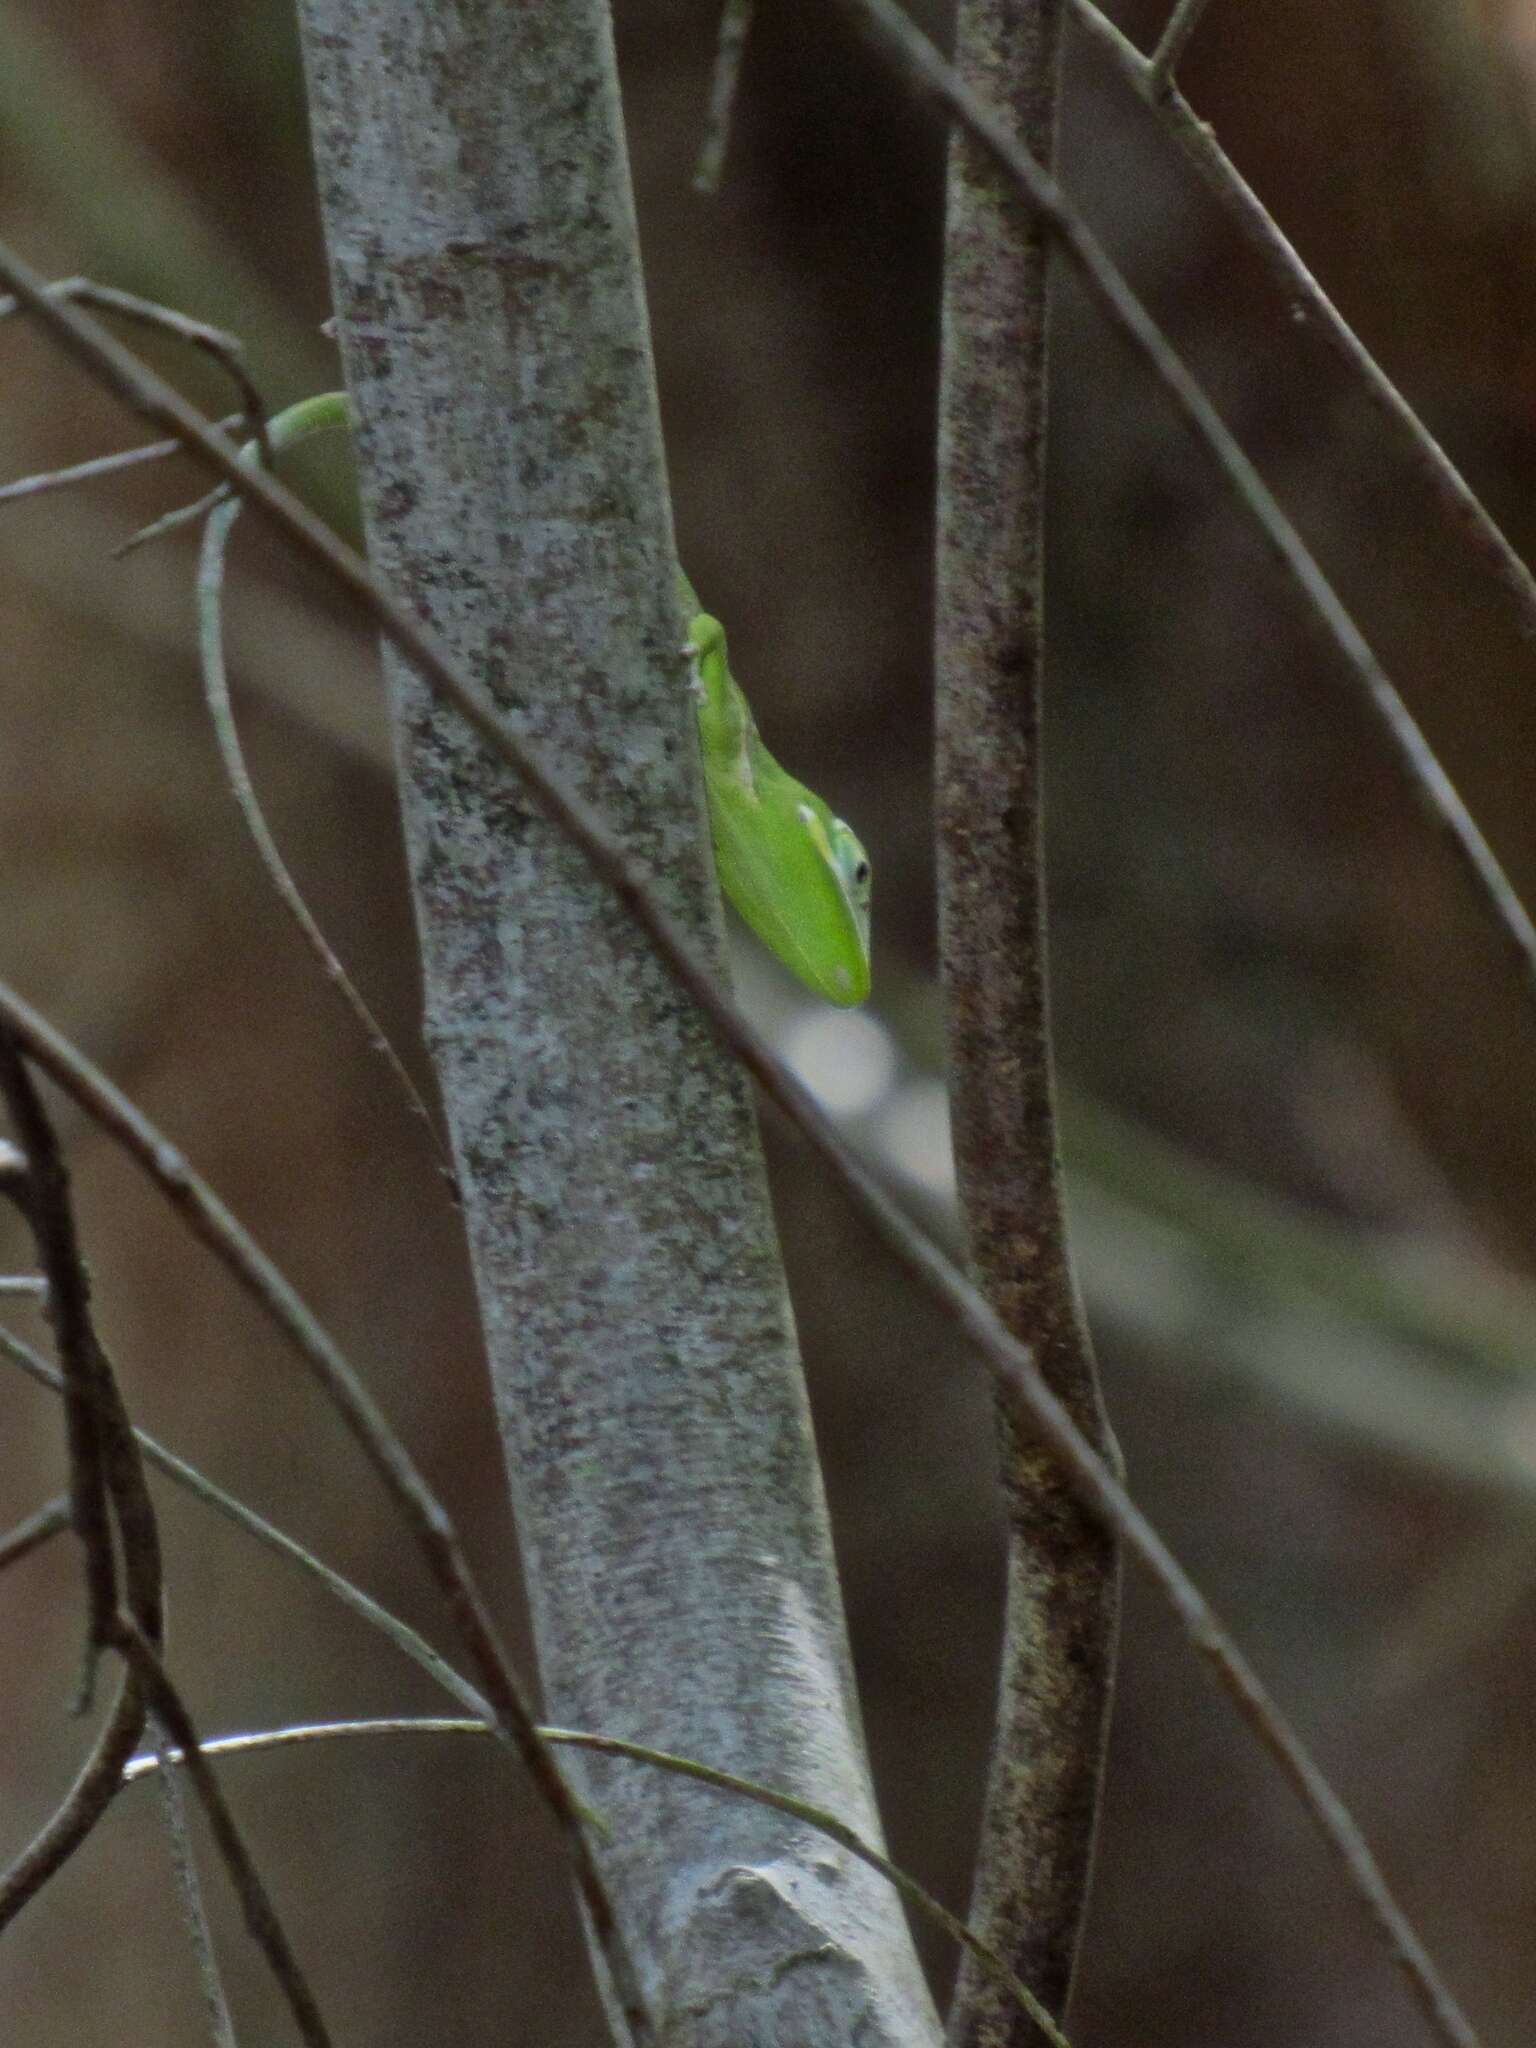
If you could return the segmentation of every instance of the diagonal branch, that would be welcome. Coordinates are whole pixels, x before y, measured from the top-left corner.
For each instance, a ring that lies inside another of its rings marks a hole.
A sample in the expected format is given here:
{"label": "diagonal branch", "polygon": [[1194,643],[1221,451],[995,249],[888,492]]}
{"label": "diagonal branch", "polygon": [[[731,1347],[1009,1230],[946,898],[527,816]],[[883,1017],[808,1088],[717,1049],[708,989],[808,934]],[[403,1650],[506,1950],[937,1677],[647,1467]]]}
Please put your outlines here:
{"label": "diagonal branch", "polygon": [[0,1537],[0,1570],[6,1569],[72,1526],[72,1510],[68,1494],[61,1494],[48,1501]]}
{"label": "diagonal branch", "polygon": [[[72,357],[138,412],[169,427],[368,612],[380,631],[461,714],[570,838],[656,946],[660,958],[770,1099],[804,1135],[837,1184],[891,1251],[898,1267],[942,1310],[958,1336],[976,1352],[1066,1470],[1079,1496],[1141,1564],[1292,1789],[1364,1908],[1437,2036],[1455,2048],[1476,2048],[1476,2035],[1398,1903],[1351,1817],[1204,1598],[1040,1376],[1033,1359],[938,1247],[912,1226],[875,1176],[845,1145],[830,1118],[730,1000],[603,823],[510,728],[485,693],[411,613],[374,581],[365,565],[272,478],[244,466],[234,445],[214,431],[173,389],[71,308],[52,304],[30,267],[0,244],[0,273]],[[292,1294],[274,1273],[179,1154],[83,1057],[13,993],[0,985],[0,1013],[21,1036],[30,1056],[130,1153],[167,1200],[295,1342],[307,1343],[305,1318],[289,1328]]]}
{"label": "diagonal branch", "polygon": [[1268,272],[1278,293],[1308,319],[1317,338],[1352,376],[1371,405],[1400,432],[1419,481],[1451,525],[1461,533],[1508,602],[1517,628],[1526,641],[1536,641],[1536,579],[1451,459],[1344,318],[1213,133],[1174,85],[1159,93],[1153,87],[1150,62],[1092,0],[1072,0],[1080,28],[1108,50],[1219,203],[1223,205]]}
{"label": "diagonal branch", "polygon": [[472,1576],[453,1524],[348,1361],[295,1291],[174,1149],[116,1090],[13,992],[0,993],[0,1056],[13,1039],[138,1160],[193,1234],[211,1248],[308,1365],[404,1516],[464,1643],[505,1738],[513,1745],[564,1833],[579,1888],[599,1939],[610,1949],[618,1980],[630,1987],[637,2039],[647,2038],[648,2023],[608,1892],[587,1842],[583,1815],[538,1728],[520,1680],[500,1644],[488,1606]]}
{"label": "diagonal branch", "polygon": [[1161,95],[1172,89],[1172,75],[1187,46],[1200,24],[1210,0],[1177,0],[1173,10],[1158,41],[1149,65],[1149,74],[1154,90]]}

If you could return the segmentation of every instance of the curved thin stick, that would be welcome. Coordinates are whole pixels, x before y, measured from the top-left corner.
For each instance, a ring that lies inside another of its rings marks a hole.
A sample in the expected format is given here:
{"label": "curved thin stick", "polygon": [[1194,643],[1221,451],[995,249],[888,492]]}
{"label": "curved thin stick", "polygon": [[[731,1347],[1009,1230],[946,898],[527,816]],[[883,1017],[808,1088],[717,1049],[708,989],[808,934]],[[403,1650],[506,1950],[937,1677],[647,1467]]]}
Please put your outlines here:
{"label": "curved thin stick", "polygon": [[[919,1883],[828,1810],[701,1762],[618,1738],[545,1725],[540,1731],[546,1742],[645,1764],[777,1811],[832,1839],[885,1878],[904,1898],[966,1950],[1019,2005],[1051,2048],[1071,2048],[1048,2012],[1004,1961]],[[489,1732],[481,1720],[452,1717],[401,1717],[291,1725],[278,1729],[208,1739],[200,1744],[203,1757],[239,1755],[342,1738],[415,1734],[483,1736]],[[164,1767],[164,1756],[148,1753],[132,1758],[122,1774],[126,1784],[158,1774]]]}
{"label": "curved thin stick", "polygon": [[0,1932],[7,1928],[26,1904],[43,1888],[99,1823],[121,1786],[123,1768],[137,1747],[147,1721],[141,1690],[131,1673],[125,1673],[117,1697],[93,1749],[61,1806],[0,1878]]}
{"label": "curved thin stick", "polygon": [[[411,1112],[428,1132],[441,1175],[452,1189],[455,1179],[453,1165],[438,1124],[396,1049],[319,926],[285,862],[259,802],[245,758],[231,702],[223,644],[222,599],[226,546],[242,505],[240,498],[231,498],[210,511],[200,551],[197,584],[200,663],[206,700],[228,782],[272,887],[328,981],[333,986],[361,1030],[371,1050],[385,1062]],[[339,431],[342,420],[327,423]]]}

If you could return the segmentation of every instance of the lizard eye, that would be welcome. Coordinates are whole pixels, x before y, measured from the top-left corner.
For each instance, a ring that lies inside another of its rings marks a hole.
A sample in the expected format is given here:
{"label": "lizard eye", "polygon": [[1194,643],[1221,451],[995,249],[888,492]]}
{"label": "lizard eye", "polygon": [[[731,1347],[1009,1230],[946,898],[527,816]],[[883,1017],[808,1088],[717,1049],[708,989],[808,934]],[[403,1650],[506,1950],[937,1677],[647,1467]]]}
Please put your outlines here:
{"label": "lizard eye", "polygon": [[840,817],[831,820],[831,837],[838,866],[847,883],[860,891],[868,887],[871,877],[871,866],[862,846],[850,827]]}

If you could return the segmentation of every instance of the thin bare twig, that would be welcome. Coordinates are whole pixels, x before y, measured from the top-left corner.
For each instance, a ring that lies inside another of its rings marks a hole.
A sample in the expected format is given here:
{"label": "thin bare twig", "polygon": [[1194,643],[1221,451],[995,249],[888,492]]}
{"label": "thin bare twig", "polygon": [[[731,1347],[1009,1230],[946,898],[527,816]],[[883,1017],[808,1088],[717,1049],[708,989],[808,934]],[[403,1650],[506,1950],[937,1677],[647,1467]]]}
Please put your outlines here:
{"label": "thin bare twig", "polygon": [[913,95],[934,102],[986,148],[1085,282],[1114,329],[1150,366],[1188,423],[1207,447],[1341,656],[1346,674],[1384,725],[1408,785],[1428,818],[1446,837],[1510,947],[1528,995],[1536,998],[1536,929],[1495,855],[1362,634],[1296,529],[1209,399],[1055,180],[1015,142],[994,110],[978,99],[892,0],[841,0]]}
{"label": "thin bare twig", "polygon": [[[45,1503],[0,1537],[0,1572],[16,1563],[73,1525],[73,1515],[70,1496],[65,1492]],[[61,1376],[59,1382],[61,1391],[64,1383]]]}
{"label": "thin bare twig", "polygon": [[[57,301],[89,305],[145,328],[171,336],[211,358],[238,389],[247,438],[256,438],[265,453],[267,408],[261,392],[245,365],[243,344],[237,335],[194,319],[173,308],[82,276],[49,282],[43,289]],[[23,298],[14,295],[0,300],[0,322],[23,310]]]}
{"label": "thin bare twig", "polygon": [[113,560],[123,560],[136,551],[177,531],[194,524],[232,498],[228,485],[221,484],[197,500],[177,507],[138,529],[112,549]]}
{"label": "thin bare twig", "polygon": [[0,1087],[26,1168],[0,1176],[0,1187],[18,1204],[27,1222],[47,1284],[47,1315],[54,1332],[67,1388],[66,1421],[73,1520],[85,1548],[90,1650],[105,1647],[118,1601],[118,1560],[113,1528],[121,1548],[123,1581],[132,1612],[148,1638],[158,1642],[163,1628],[162,1562],[156,1520],[132,1432],[111,1365],[97,1335],[90,1304],[90,1287],[75,1223],[69,1175],[53,1126],[12,1033],[0,1026]]}
{"label": "thin bare twig", "polygon": [[729,141],[744,57],[752,21],[754,0],[724,0],[720,18],[705,129],[693,180],[694,190],[711,197],[719,190]]}
{"label": "thin bare twig", "polygon": [[386,1065],[411,1113],[426,1130],[442,1178],[451,1191],[456,1183],[447,1144],[431,1111],[400,1056],[310,910],[279,849],[251,780],[231,702],[223,643],[222,598],[226,549],[242,501],[232,497],[209,514],[200,551],[197,584],[200,663],[206,701],[228,782],[273,889],[328,982],[335,989],[372,1050]]}
{"label": "thin bare twig", "polygon": [[156,1723],[152,1723],[157,1758],[162,1766],[157,1777],[176,1891],[214,2048],[238,2048],[232,2017],[217,1958],[217,1952],[197,1865],[181,1777],[181,1754]]}
{"label": "thin bare twig", "polygon": [[[1397,1902],[1352,1818],[1188,1576],[1041,1379],[1028,1348],[1018,1343],[940,1249],[915,1229],[866,1166],[850,1152],[822,1108],[735,1007],[595,812],[558,780],[507,724],[482,688],[443,651],[432,633],[376,583],[364,564],[270,476],[242,465],[238,451],[162,380],[71,307],[51,303],[31,268],[0,244],[0,274],[31,306],[68,354],[139,413],[173,429],[365,610],[383,634],[461,714],[575,844],[657,947],[659,957],[771,1100],[790,1118],[908,1275],[944,1312],[960,1336],[979,1353],[1071,1475],[1083,1498],[1137,1557],[1292,1788],[1364,1907],[1437,2034],[1457,2048],[1476,2048],[1477,2038]],[[286,1324],[282,1294],[272,1294],[259,1253],[253,1266],[242,1247],[250,1245],[174,1151],[76,1052],[12,993],[0,989],[0,1012],[29,1033],[28,1050],[135,1158],[174,1206],[241,1276],[241,1284]]]}
{"label": "thin bare twig", "polygon": [[68,1795],[33,1840],[0,1877],[0,1933],[57,1872],[95,1828],[121,1787],[123,1767],[136,1748],[147,1724],[141,1691],[131,1673],[125,1673],[121,1687],[94,1747]]}
{"label": "thin bare twig", "polygon": [[[935,786],[941,938],[954,1159],[970,1264],[983,1293],[1102,1457],[1115,1458],[1071,1263],[1060,1184],[1045,970],[1045,906],[1040,783],[1049,242],[985,149],[956,128],[949,151],[939,413],[935,641]],[[1009,1401],[997,1404],[1007,1523],[1007,1594],[990,1765],[969,1918],[1059,2020],[1065,2020],[1087,1900],[1113,1677],[1119,1599],[1116,1544]],[[1002,108],[1011,133],[1043,162],[1054,155],[1061,0],[961,0],[955,31],[956,69],[969,86]],[[1027,2048],[1031,2030],[969,1955],[962,1960],[946,2022],[951,2048]]]}
{"label": "thin bare twig", "polygon": [[[184,443],[178,438],[169,438],[60,468],[16,479],[0,486],[0,504],[64,489],[119,473],[131,468],[184,453]],[[234,414],[217,423],[225,432],[241,423],[243,415]]]}
{"label": "thin bare twig", "polygon": [[1149,79],[1154,91],[1160,95],[1171,89],[1173,73],[1188,43],[1198,27],[1209,4],[1209,0],[1178,0],[1155,48],[1149,66]]}
{"label": "thin bare twig", "polygon": [[1464,539],[1510,603],[1514,623],[1525,640],[1536,641],[1536,579],[1448,455],[1339,312],[1210,129],[1171,82],[1160,95],[1152,90],[1150,62],[1092,0],[1071,0],[1081,27],[1107,49],[1180,147],[1209,190],[1226,209],[1267,270],[1278,292],[1312,323],[1318,339],[1357,381],[1364,396],[1403,436],[1419,482]]}
{"label": "thin bare twig", "polygon": [[[4,1146],[0,1188],[19,1207],[32,1236],[46,1286],[46,1310],[61,1360],[70,1473],[70,1520],[84,1546],[88,1628],[80,1705],[89,1703],[96,1654],[111,1645],[118,1620],[119,1565],[134,1624],[147,1641],[159,1641],[163,1626],[162,1563],[158,1527],[136,1444],[111,1364],[94,1328],[88,1277],[76,1227],[69,1174],[51,1119],[14,1035],[0,1025],[0,1088],[17,1143]],[[52,1876],[101,1820],[116,1791],[119,1767],[143,1729],[145,1716],[140,1688],[130,1673],[126,1678],[91,1756],[64,1802],[0,1882],[0,1930]]]}
{"label": "thin bare twig", "polygon": [[177,1765],[185,1769],[203,1807],[212,1835],[238,1895],[250,1934],[263,1953],[305,2042],[312,2048],[330,2048],[330,2036],[312,1990],[245,1844],[213,1771],[202,1754],[194,1724],[154,1645],[130,1614],[117,1615],[113,1640],[175,1745]]}
{"label": "thin bare twig", "polygon": [[584,1830],[585,1814],[541,1739],[522,1684],[498,1639],[492,1617],[468,1566],[454,1525],[348,1361],[297,1293],[179,1153],[89,1062],[13,992],[0,986],[0,1020],[26,1048],[28,1055],[135,1158],[184,1223],[209,1247],[301,1356],[404,1516],[446,1605],[499,1724],[561,1827],[582,1896],[627,2006],[643,2040],[650,2028],[626,1945]]}
{"label": "thin bare twig", "polygon": [[[387,1637],[443,1688],[505,1740],[489,1702],[419,1634],[283,1530],[274,1525],[139,1428],[133,1432],[147,1463],[259,1542],[316,1577],[334,1596]],[[61,1394],[65,1385],[61,1374],[28,1345],[0,1327],[0,1352],[41,1385]]]}

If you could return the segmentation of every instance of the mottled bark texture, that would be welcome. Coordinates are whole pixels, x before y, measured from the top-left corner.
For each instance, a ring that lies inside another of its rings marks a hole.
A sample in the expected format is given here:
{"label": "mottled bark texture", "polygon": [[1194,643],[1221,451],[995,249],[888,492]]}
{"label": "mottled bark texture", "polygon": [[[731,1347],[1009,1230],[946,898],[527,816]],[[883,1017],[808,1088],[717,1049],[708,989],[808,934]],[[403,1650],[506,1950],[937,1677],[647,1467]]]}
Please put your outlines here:
{"label": "mottled bark texture", "polygon": [[[941,403],[937,648],[937,762],[942,934],[955,1151],[971,1261],[981,1286],[1012,1332],[1032,1345],[1046,1380],[1099,1448],[1111,1444],[1068,1252],[1060,1186],[1047,1005],[1039,743],[1043,652],[1042,534],[1047,272],[1045,243],[974,143],[957,134],[950,155]],[[1029,1434],[1005,1410],[998,1417],[1009,1521],[1006,1620],[995,1739],[971,1915],[977,1931],[1000,1950],[1058,2020],[1066,2012],[1089,1878],[1113,1665],[1118,1586],[1115,1548]],[[1011,118],[1021,139],[1048,163],[1054,130],[1059,20],[1058,0],[964,0],[957,28],[957,62],[966,81]],[[1034,2031],[967,1958],[948,2021],[954,2048],[1024,2047]]]}
{"label": "mottled bark texture", "polygon": [[[833,1807],[860,1831],[878,1836],[796,1349],[747,1090],[617,904],[451,716],[391,660],[408,847],[423,948],[428,1027],[447,1103],[550,1716],[706,1759]],[[669,513],[607,10],[595,0],[307,0],[303,10],[316,152],[374,561],[583,793],[601,805],[692,935],[719,950],[719,910],[708,865],[675,600]],[[938,2028],[897,1902],[874,1875],[795,1823],[635,1766],[592,1759],[577,1768],[612,1830],[600,1853],[667,2043],[934,2042]]]}

